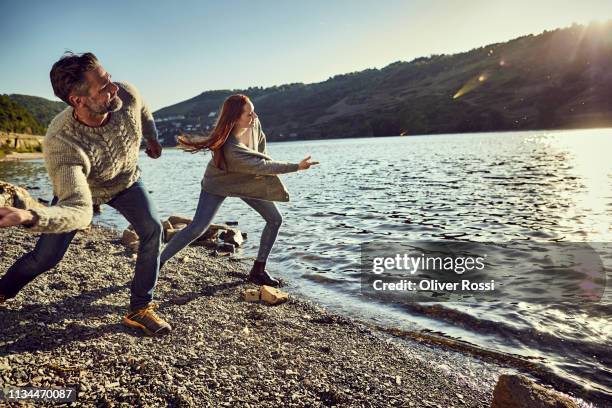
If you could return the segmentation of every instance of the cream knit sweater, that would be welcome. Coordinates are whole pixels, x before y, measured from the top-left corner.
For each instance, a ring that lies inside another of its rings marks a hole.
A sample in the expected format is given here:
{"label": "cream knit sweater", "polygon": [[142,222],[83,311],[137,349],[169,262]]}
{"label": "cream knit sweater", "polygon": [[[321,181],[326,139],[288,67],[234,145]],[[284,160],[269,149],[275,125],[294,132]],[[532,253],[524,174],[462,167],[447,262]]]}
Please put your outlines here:
{"label": "cream knit sweater", "polygon": [[140,177],[140,170],[137,165],[140,144],[143,136],[147,139],[157,139],[157,133],[152,115],[135,87],[127,83],[118,83],[119,89],[118,94],[123,102],[123,107],[117,112],[111,113],[110,119],[104,126],[95,128],[85,126],[74,119],[72,106],[67,108],[56,116],[50,124],[43,145],[45,164],[53,186],[54,195],[58,197],[57,205],[50,207],[29,209],[38,215],[38,222],[28,230],[35,232],[56,233],[66,232],[87,227],[92,220],[93,204],[102,204],[111,200],[114,196],[132,185]]}

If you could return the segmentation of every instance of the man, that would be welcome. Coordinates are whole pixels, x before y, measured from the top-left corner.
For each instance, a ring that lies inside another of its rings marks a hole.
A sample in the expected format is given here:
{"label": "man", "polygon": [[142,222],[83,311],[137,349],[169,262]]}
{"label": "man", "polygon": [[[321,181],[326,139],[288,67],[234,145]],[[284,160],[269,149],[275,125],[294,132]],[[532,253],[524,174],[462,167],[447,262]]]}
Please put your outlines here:
{"label": "man", "polygon": [[136,88],[126,83],[114,83],[93,53],[76,54],[66,53],[51,69],[50,76],[54,93],[70,106],[55,117],[50,124],[43,145],[45,164],[52,182],[55,197],[51,207],[24,210],[10,207],[0,208],[0,228],[22,225],[34,232],[42,232],[34,250],[19,259],[0,280],[0,302],[13,297],[37,276],[54,267],[63,257],[77,231],[91,224],[93,205],[105,203],[117,209],[133,226],[140,239],[134,277],[131,284],[130,308],[122,323],[137,328],[150,335],[167,334],[171,329],[170,325],[157,315],[152,300],[158,274],[162,229],[156,210],[140,178],[140,170],[137,165],[140,145],[143,135],[147,144],[147,154],[154,159],[161,156],[161,147],[157,139],[157,131],[151,114]]}

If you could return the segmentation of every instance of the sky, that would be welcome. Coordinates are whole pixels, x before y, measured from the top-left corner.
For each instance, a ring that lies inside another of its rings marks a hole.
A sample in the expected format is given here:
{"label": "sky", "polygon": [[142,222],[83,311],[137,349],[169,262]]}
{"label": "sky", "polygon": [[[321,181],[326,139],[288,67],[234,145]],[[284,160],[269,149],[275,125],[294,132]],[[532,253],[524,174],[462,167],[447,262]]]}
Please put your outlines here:
{"label": "sky", "polygon": [[0,93],[16,93],[40,96],[55,100],[49,81],[49,71],[53,63],[67,50],[78,52],[93,51],[114,80],[126,80],[137,86],[153,110],[177,103],[208,90],[225,89],[242,89],[252,86],[265,87],[297,82],[310,83],[323,81],[334,75],[374,68],[381,68],[396,61],[406,61],[433,54],[449,54],[577,23],[612,20],[612,0],[463,0],[379,0],[302,0],[203,1],[107,0],[103,2],[60,0],[54,1],[0,0]]}

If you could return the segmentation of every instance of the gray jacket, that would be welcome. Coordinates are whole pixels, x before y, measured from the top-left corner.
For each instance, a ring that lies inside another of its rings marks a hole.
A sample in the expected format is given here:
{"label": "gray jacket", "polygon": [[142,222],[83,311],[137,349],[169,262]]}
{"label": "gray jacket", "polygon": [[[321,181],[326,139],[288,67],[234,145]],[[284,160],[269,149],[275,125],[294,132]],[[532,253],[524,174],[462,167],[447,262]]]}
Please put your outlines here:
{"label": "gray jacket", "polygon": [[215,166],[214,161],[211,159],[207,166],[202,183],[202,190],[216,195],[240,197],[285,202],[289,201],[289,195],[278,174],[294,172],[298,171],[298,164],[275,161],[268,156],[265,135],[258,119],[253,128],[251,141],[252,149],[237,140],[236,136],[230,135],[224,145],[223,150],[227,169],[221,169]]}

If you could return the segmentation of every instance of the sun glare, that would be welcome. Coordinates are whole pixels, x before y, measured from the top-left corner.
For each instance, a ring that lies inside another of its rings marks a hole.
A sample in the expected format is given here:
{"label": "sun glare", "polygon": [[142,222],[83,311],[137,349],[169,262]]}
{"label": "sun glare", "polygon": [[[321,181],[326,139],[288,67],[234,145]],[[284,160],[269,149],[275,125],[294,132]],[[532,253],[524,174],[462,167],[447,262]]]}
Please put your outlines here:
{"label": "sun glare", "polygon": [[462,96],[474,90],[480,86],[484,82],[488,79],[488,75],[484,73],[472,78],[465,84],[454,94],[453,99],[457,99]]}

